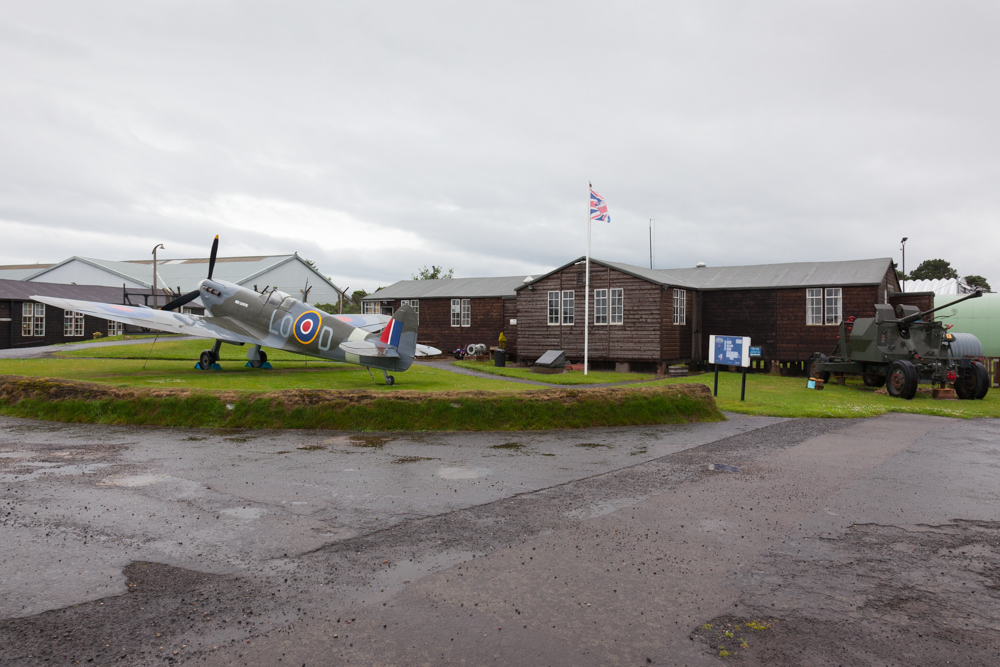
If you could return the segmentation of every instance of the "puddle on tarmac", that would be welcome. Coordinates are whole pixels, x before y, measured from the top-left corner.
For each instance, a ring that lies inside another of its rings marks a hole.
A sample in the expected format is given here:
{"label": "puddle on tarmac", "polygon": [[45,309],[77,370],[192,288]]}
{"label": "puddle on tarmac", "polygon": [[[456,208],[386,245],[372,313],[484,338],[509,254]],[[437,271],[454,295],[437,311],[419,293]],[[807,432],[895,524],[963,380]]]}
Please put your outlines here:
{"label": "puddle on tarmac", "polygon": [[390,462],[397,464],[414,463],[423,461],[427,461],[438,460],[433,457],[411,456],[397,456]]}
{"label": "puddle on tarmac", "polygon": [[298,450],[305,451],[320,451],[325,449],[325,447],[321,445],[306,445],[308,446],[297,447]]}
{"label": "puddle on tarmac", "polygon": [[592,449],[599,448],[611,448],[611,446],[606,444],[592,443],[580,443],[575,445],[576,447]]}
{"label": "puddle on tarmac", "polygon": [[22,451],[24,452],[4,452],[0,453],[0,458],[23,459],[27,458],[31,458],[37,455],[36,453],[32,452]]}
{"label": "puddle on tarmac", "polygon": [[381,435],[356,434],[330,437],[323,441],[326,444],[349,447],[381,449],[387,444],[393,441],[394,438]]}
{"label": "puddle on tarmac", "polygon": [[521,451],[527,447],[523,443],[515,442],[510,442],[508,443],[500,444],[491,446],[490,449],[504,450]]}
{"label": "puddle on tarmac", "polygon": [[168,475],[158,474],[147,474],[143,475],[138,475],[122,476],[112,475],[98,482],[96,486],[137,487],[148,486],[162,481],[168,478]]}
{"label": "puddle on tarmac", "polygon": [[232,508],[221,510],[219,514],[234,518],[248,520],[255,520],[260,518],[266,511],[262,509],[249,507],[244,507],[242,508]]}
{"label": "puddle on tarmac", "polygon": [[480,468],[458,467],[443,467],[438,470],[437,475],[444,479],[458,480],[465,479],[475,479],[480,477],[488,472]]}

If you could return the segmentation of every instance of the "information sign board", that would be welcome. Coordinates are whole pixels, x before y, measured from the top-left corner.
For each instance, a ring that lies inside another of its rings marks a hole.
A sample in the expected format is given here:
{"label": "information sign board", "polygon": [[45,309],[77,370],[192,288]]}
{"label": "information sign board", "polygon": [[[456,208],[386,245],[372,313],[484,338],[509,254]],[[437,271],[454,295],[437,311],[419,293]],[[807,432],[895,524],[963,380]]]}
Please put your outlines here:
{"label": "information sign board", "polygon": [[711,335],[709,340],[710,362],[719,365],[740,366],[745,368],[750,366],[750,337]]}
{"label": "information sign board", "polygon": [[761,357],[761,347],[750,347],[750,357]]}

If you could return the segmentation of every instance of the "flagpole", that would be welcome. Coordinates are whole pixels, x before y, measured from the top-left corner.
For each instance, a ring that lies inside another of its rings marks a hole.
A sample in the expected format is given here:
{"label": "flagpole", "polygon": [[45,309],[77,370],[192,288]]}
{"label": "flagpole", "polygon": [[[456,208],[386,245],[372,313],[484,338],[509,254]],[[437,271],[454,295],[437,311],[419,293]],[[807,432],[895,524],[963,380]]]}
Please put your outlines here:
{"label": "flagpole", "polygon": [[[585,310],[584,333],[584,375],[588,376],[589,336],[589,272],[591,244],[591,229],[592,219],[588,209],[587,233],[585,275]],[[588,183],[590,189],[592,189],[592,183]]]}

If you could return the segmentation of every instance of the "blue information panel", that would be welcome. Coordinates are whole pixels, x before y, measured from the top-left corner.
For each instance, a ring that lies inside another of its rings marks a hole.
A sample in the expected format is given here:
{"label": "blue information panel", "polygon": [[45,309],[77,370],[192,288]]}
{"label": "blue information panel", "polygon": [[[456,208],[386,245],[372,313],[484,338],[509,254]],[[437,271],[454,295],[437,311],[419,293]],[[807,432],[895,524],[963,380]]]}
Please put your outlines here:
{"label": "blue information panel", "polygon": [[711,335],[709,343],[712,364],[722,365],[750,367],[750,337]]}
{"label": "blue information panel", "polygon": [[750,347],[750,353],[749,353],[751,357],[761,357],[761,348],[759,347]]}

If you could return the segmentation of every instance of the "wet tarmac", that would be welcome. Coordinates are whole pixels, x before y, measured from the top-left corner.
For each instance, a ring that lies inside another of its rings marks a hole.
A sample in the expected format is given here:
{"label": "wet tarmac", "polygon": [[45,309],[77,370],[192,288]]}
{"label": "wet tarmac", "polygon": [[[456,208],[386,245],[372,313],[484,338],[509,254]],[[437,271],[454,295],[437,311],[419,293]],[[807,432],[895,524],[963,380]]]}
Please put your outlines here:
{"label": "wet tarmac", "polygon": [[946,664],[1000,663],[1000,473],[997,423],[895,414],[868,420],[786,420],[730,415],[728,423],[535,433],[366,435],[330,432],[233,432],[90,426],[0,418],[0,664],[413,664]]}

